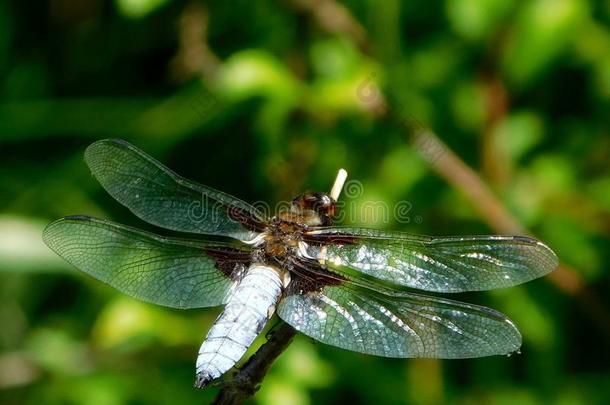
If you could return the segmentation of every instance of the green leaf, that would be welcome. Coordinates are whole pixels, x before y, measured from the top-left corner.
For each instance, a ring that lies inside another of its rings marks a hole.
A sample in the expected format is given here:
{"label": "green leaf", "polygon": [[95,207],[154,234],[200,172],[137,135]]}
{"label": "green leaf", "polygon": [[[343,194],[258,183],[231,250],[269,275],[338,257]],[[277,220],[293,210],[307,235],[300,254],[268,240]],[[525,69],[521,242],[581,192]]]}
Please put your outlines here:
{"label": "green leaf", "polygon": [[115,0],[115,4],[121,14],[126,17],[136,19],[145,17],[161,7],[171,0]]}
{"label": "green leaf", "polygon": [[510,82],[519,87],[527,86],[544,71],[549,68],[554,61],[574,43],[574,39],[581,28],[588,13],[588,6],[583,0],[534,0],[525,4],[510,35],[509,41],[504,49],[503,62],[505,72]]}
{"label": "green leaf", "polygon": [[514,7],[514,0],[451,0],[446,3],[446,8],[447,16],[454,31],[461,35],[468,40],[479,41],[486,39],[499,29],[500,25]]}

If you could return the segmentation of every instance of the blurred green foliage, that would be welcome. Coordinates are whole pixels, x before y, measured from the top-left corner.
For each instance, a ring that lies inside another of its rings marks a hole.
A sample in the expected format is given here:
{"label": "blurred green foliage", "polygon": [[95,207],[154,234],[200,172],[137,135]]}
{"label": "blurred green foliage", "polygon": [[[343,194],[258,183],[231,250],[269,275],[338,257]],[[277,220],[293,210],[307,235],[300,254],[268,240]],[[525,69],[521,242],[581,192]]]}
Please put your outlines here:
{"label": "blurred green foliage", "polygon": [[[152,230],[113,201],[92,178],[81,157],[85,147],[97,138],[120,137],[129,140],[183,175],[250,201],[280,202],[305,189],[327,190],[339,166],[364,185],[352,208],[357,210],[370,201],[409,202],[409,222],[374,222],[366,216],[351,221],[359,225],[428,234],[492,233],[468,199],[437,176],[401,128],[379,117],[378,88],[406,114],[434,130],[453,151],[478,172],[520,222],[555,249],[561,259],[583,279],[591,293],[601,297],[601,310],[610,312],[608,266],[610,254],[610,2],[577,0],[489,0],[312,2],[306,0],[213,2],[158,0],[62,0],[27,2],[8,0],[0,5],[0,404],[38,404],[207,403],[215,396],[215,388],[199,391],[191,388],[197,347],[220,310],[177,311],[136,302],[70,268],[43,245],[39,236],[45,223],[67,214],[89,214]],[[544,279],[517,288],[457,297],[497,308],[515,320],[524,335],[523,353],[517,356],[454,361],[381,359],[313,343],[301,335],[275,363],[253,403],[274,404],[386,403],[601,404],[610,400],[610,338],[599,326],[601,317]]]}

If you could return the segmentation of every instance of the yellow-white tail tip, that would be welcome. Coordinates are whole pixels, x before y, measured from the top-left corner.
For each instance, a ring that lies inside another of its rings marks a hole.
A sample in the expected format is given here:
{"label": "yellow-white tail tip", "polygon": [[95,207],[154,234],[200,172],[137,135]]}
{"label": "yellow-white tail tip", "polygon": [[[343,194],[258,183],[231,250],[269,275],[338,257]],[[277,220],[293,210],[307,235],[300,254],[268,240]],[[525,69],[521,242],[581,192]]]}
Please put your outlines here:
{"label": "yellow-white tail tip", "polygon": [[346,180],[348,175],[347,171],[345,169],[341,168],[338,172],[337,176],[331,190],[330,195],[335,201],[337,201]]}

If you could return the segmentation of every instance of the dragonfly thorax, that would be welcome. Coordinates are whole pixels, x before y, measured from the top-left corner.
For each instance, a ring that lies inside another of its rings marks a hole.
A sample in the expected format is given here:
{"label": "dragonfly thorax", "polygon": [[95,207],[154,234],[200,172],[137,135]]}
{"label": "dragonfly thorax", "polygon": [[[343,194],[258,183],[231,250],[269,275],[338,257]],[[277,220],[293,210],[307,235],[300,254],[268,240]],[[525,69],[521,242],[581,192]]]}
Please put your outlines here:
{"label": "dragonfly thorax", "polygon": [[293,199],[289,210],[281,212],[271,220],[264,234],[264,242],[259,249],[259,258],[264,258],[266,262],[274,262],[282,265],[291,261],[290,259],[300,256],[302,251],[303,235],[312,228],[332,225],[336,212],[336,201],[326,193],[318,192],[307,192]]}
{"label": "dragonfly thorax", "polygon": [[265,233],[264,244],[260,247],[267,259],[273,258],[277,261],[283,262],[291,256],[298,253],[299,244],[302,240],[303,231],[309,227],[301,222],[297,221],[296,215],[289,212],[281,213],[271,221],[269,226]]}

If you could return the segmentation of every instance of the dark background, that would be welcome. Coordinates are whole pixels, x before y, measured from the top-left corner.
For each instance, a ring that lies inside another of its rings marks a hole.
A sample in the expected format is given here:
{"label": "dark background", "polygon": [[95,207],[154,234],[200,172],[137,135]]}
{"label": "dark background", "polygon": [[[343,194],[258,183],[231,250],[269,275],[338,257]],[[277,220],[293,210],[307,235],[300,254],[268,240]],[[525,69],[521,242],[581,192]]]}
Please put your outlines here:
{"label": "dark background", "polygon": [[[0,2],[0,403],[15,404],[208,403],[216,389],[197,391],[192,388],[196,350],[220,309],[177,311],[137,302],[69,267],[47,249],[39,237],[46,222],[68,214],[89,214],[152,230],[111,199],[93,179],[83,160],[83,149],[97,138],[125,138],[185,176],[250,201],[281,202],[306,189],[328,190],[339,167],[345,167],[363,190],[346,200],[349,224],[427,234],[532,233],[555,249],[563,266],[550,276],[510,289],[455,297],[493,307],[515,319],[524,337],[521,355],[456,361],[383,359],[347,352],[299,337],[274,365],[253,402],[262,404],[401,403],[580,404],[607,403],[610,398],[610,313],[608,272],[610,229],[610,2],[576,0],[490,1],[279,1],[190,2],[166,0],[51,0]],[[384,220],[360,213],[368,200],[409,207],[405,215]]]}

